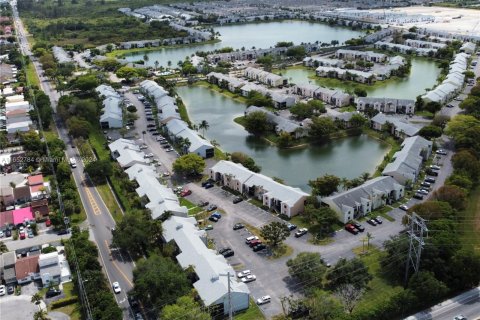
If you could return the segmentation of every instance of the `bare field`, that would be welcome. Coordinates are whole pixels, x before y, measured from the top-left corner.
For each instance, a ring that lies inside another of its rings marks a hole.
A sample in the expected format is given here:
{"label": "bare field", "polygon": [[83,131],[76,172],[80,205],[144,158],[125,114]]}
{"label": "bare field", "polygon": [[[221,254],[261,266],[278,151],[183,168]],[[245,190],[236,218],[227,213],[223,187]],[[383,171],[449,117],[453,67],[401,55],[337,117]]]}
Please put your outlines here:
{"label": "bare field", "polygon": [[[403,27],[408,28],[414,25],[418,27],[469,35],[480,35],[480,10],[457,8],[435,7],[428,7],[419,6],[415,7],[397,8],[385,10],[386,13],[391,12],[399,12],[412,15],[419,14],[430,15],[435,16],[436,21],[431,23],[412,23],[404,24]],[[373,10],[379,12],[383,12],[383,10]]]}

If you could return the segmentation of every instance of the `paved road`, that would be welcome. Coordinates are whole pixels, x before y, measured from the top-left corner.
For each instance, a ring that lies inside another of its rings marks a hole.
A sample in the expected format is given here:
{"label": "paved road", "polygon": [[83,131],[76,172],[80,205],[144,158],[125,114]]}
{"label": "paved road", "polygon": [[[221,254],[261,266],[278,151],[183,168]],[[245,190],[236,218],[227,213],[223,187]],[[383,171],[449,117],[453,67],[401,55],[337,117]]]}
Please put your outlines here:
{"label": "paved road", "polygon": [[[126,292],[132,288],[132,272],[134,267],[134,263],[116,253],[112,253],[109,247],[111,243],[111,229],[116,225],[108,209],[96,189],[83,174],[84,167],[76,148],[71,148],[71,142],[68,136],[66,128],[60,119],[54,113],[54,118],[60,139],[66,142],[67,148],[65,154],[67,159],[74,157],[78,159],[77,164],[77,168],[72,170],[73,176],[83,205],[87,214],[88,222],[90,226],[89,231],[99,250],[101,262],[108,279],[110,283],[118,281],[123,289],[121,294],[115,296],[117,302],[124,312],[124,319],[130,319],[130,310],[126,296]],[[44,74],[41,65],[34,58],[29,48],[25,30],[21,21],[18,16],[18,12],[13,4],[16,28],[19,39],[20,46],[24,54],[28,55],[33,62],[38,75]],[[47,80],[40,76],[41,83],[41,87],[50,98],[54,112],[56,108],[60,95],[51,85]]]}
{"label": "paved road", "polygon": [[480,287],[477,287],[450,299],[449,299],[430,308],[413,315],[418,320],[451,320],[456,316],[461,314],[469,320],[480,320]]}

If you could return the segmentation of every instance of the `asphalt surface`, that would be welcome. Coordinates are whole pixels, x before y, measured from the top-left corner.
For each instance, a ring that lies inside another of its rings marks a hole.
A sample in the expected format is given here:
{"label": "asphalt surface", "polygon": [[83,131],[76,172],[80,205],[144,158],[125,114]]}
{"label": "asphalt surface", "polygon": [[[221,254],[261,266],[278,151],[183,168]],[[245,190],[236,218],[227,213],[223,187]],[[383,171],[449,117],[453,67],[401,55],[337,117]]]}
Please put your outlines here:
{"label": "asphalt surface", "polygon": [[[122,290],[120,294],[115,295],[115,299],[123,311],[124,319],[131,318],[129,305],[126,296],[126,292],[133,288],[132,273],[134,267],[134,263],[128,259],[110,250],[111,238],[112,240],[111,229],[116,225],[108,209],[96,189],[83,174],[84,166],[78,153],[76,148],[71,147],[72,144],[68,136],[66,128],[59,118],[54,113],[54,118],[60,139],[66,142],[67,148],[65,154],[67,159],[73,157],[77,158],[77,168],[72,170],[73,176],[83,205],[87,214],[91,238],[95,241],[99,250],[100,258],[103,268],[110,284],[116,281],[120,283]],[[54,112],[60,95],[42,75],[43,71],[41,66],[33,56],[29,48],[25,30],[14,4],[14,17],[17,28],[16,28],[22,52],[30,57],[40,78],[42,89],[50,98]]]}

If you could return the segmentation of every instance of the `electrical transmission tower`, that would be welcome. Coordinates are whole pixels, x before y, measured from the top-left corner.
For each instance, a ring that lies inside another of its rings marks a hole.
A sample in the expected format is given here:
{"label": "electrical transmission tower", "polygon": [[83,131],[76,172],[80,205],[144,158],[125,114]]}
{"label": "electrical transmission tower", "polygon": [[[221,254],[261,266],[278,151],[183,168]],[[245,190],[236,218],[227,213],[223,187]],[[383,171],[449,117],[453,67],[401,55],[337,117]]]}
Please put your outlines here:
{"label": "electrical transmission tower", "polygon": [[405,286],[407,286],[409,275],[410,268],[413,268],[414,272],[415,273],[419,271],[421,254],[424,244],[424,237],[428,237],[428,229],[426,225],[426,220],[422,218],[415,213],[411,213],[409,229],[408,233],[410,238],[408,255],[406,264],[405,277]]}

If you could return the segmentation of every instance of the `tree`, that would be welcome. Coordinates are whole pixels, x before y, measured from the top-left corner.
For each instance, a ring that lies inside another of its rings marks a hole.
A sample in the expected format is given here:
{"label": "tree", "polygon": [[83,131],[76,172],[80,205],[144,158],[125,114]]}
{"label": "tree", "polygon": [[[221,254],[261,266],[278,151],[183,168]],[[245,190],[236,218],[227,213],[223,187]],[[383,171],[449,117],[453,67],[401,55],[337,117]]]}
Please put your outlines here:
{"label": "tree", "polygon": [[273,103],[271,97],[267,96],[263,96],[260,92],[253,90],[249,92],[247,99],[247,105],[261,107],[273,107]]}
{"label": "tree", "polygon": [[350,125],[351,123],[352,127],[358,127],[356,128],[362,127],[367,123],[367,119],[363,115],[356,113],[354,114],[353,114],[350,120]]}
{"label": "tree", "polygon": [[203,136],[205,136],[205,131],[207,131],[208,130],[210,126],[208,122],[206,120],[202,120],[200,124],[198,126],[199,129],[203,130]]}
{"label": "tree", "polygon": [[244,120],[245,128],[249,133],[256,135],[260,135],[264,133],[269,130],[271,126],[267,119],[266,113],[261,111],[254,111],[245,116]]}
{"label": "tree", "polygon": [[97,161],[92,161],[90,162],[86,165],[84,170],[85,172],[95,184],[102,184],[106,182],[106,178],[111,175],[112,175],[112,166],[110,161],[108,160],[95,160]]}
{"label": "tree", "polygon": [[452,185],[444,185],[438,189],[434,192],[432,198],[438,201],[444,201],[450,204],[452,208],[459,210],[463,210],[466,205],[466,199],[467,195],[465,191],[459,187]]}
{"label": "tree", "polygon": [[42,295],[41,297],[40,293],[36,292],[36,293],[32,295],[31,302],[35,304],[39,304],[42,299]]}
{"label": "tree", "polygon": [[305,47],[303,46],[295,46],[293,47],[289,47],[289,48],[286,53],[286,54],[288,57],[292,57],[297,60],[303,59],[305,57],[306,53]]}
{"label": "tree", "polygon": [[477,286],[480,281],[480,273],[477,271],[480,270],[480,256],[474,252],[464,249],[459,251],[455,254],[451,260],[450,269],[452,270],[451,275],[447,281],[448,287],[453,290],[460,290],[469,289]]}
{"label": "tree", "polygon": [[47,312],[44,310],[40,310],[36,312],[35,311],[33,318],[35,320],[49,320],[50,318],[48,316]]}
{"label": "tree", "polygon": [[433,220],[445,218],[449,218],[453,217],[454,213],[453,209],[448,202],[438,201],[424,201],[426,202],[416,204],[409,209],[409,212],[414,212],[423,218],[429,220]]}
{"label": "tree", "polygon": [[477,182],[479,178],[480,174],[480,162],[475,154],[473,150],[459,150],[452,158],[452,164],[456,172],[463,173],[467,175],[471,178],[473,182]]}
{"label": "tree", "polygon": [[327,320],[332,320],[337,319],[342,316],[343,312],[342,307],[339,301],[334,297],[323,291],[319,290],[315,290],[313,294],[306,299],[305,304],[308,307],[310,319]]}
{"label": "tree", "polygon": [[454,173],[447,178],[446,183],[448,185],[452,185],[457,186],[466,190],[471,190],[473,184],[472,180],[468,177],[466,173]]}
{"label": "tree", "polygon": [[0,253],[3,253],[8,252],[8,248],[4,242],[2,241],[0,241]]}
{"label": "tree", "polygon": [[176,159],[173,165],[173,169],[178,175],[195,176],[201,174],[205,168],[206,164],[204,159],[200,156],[191,152],[190,154],[184,155]]}
{"label": "tree", "polygon": [[368,269],[364,262],[358,258],[347,260],[345,258],[341,258],[333,268],[327,274],[328,284],[330,288],[339,288],[341,285],[350,284],[357,288],[361,289],[366,287],[368,283],[373,277],[369,274]]}
{"label": "tree", "polygon": [[312,118],[312,123],[310,127],[309,135],[313,138],[321,138],[330,134],[336,131],[338,129],[337,128],[334,122],[331,118],[323,117],[316,117]]}
{"label": "tree", "polygon": [[413,291],[413,293],[427,305],[430,305],[438,301],[445,296],[448,291],[447,286],[441,281],[437,280],[432,272],[426,271],[421,270],[412,276],[409,281],[408,288]]}
{"label": "tree", "polygon": [[344,284],[335,290],[335,296],[339,298],[342,302],[344,306],[345,311],[352,315],[353,310],[362,296],[365,289],[356,287],[351,284]]}
{"label": "tree", "polygon": [[338,217],[335,211],[328,207],[317,206],[310,204],[306,204],[304,211],[304,215],[307,220],[312,224],[314,224],[314,228],[310,230],[315,230],[317,239],[326,237],[334,231],[334,224],[338,222]]}
{"label": "tree", "polygon": [[285,223],[274,221],[269,224],[265,225],[261,228],[261,235],[270,246],[274,249],[280,246],[283,242],[290,235],[290,231]]}
{"label": "tree", "polygon": [[160,308],[165,304],[169,303],[189,292],[190,288],[190,283],[185,273],[179,265],[170,259],[152,253],[147,259],[138,261],[136,267],[133,272],[133,280],[134,284],[133,295],[148,305],[153,307]]}
{"label": "tree", "polygon": [[341,179],[336,176],[327,174],[320,177],[319,177],[315,180],[311,180],[309,181],[309,185],[312,189],[312,194],[314,195],[318,195],[324,197],[328,196],[337,191],[340,184],[340,180]]}
{"label": "tree", "polygon": [[311,100],[306,103],[299,102],[290,108],[290,111],[297,119],[302,120],[306,118],[311,118],[315,113],[319,112],[324,113],[326,110],[324,105],[321,101],[317,100]]}
{"label": "tree", "polygon": [[74,87],[81,91],[90,91],[96,88],[99,84],[99,80],[92,74],[90,74],[86,75],[78,76],[74,82]]}
{"label": "tree", "polygon": [[422,107],[426,110],[434,114],[439,111],[442,107],[442,105],[440,103],[432,101],[431,101],[427,103]]}
{"label": "tree", "polygon": [[358,87],[354,89],[354,94],[358,96],[359,97],[366,97],[367,95],[367,91],[365,89],[359,88]]}
{"label": "tree", "polygon": [[188,320],[192,319],[199,320],[207,320],[211,319],[210,313],[202,311],[201,307],[192,297],[188,296],[183,296],[178,298],[175,304],[165,306],[162,310],[160,318],[166,320]]}
{"label": "tree", "polygon": [[454,139],[455,144],[458,149],[463,148],[471,148],[478,152],[480,151],[480,121],[474,117],[469,115],[458,115],[452,119],[448,123],[445,133]]}
{"label": "tree", "polygon": [[230,156],[230,160],[235,163],[239,163],[251,171],[255,172],[257,173],[261,171],[261,167],[257,165],[253,159],[244,153],[240,152],[233,152]]}
{"label": "tree", "polygon": [[283,148],[285,148],[291,146],[293,142],[293,138],[291,134],[287,132],[283,131],[279,134],[278,140],[278,144],[277,142],[278,147]]}
{"label": "tree", "polygon": [[62,181],[66,180],[70,178],[71,171],[69,166],[70,165],[65,162],[62,162],[58,164],[56,171],[57,180]]}
{"label": "tree", "polygon": [[116,72],[117,77],[121,78],[125,78],[128,81],[132,78],[137,76],[138,74],[137,70],[138,69],[126,66],[125,66],[118,68]]}
{"label": "tree", "polygon": [[319,253],[305,252],[301,252],[293,259],[289,259],[286,263],[290,275],[300,281],[299,282],[308,287],[312,287],[321,288],[322,286],[323,277],[327,270],[327,267],[323,264],[322,259]]}
{"label": "tree", "polygon": [[428,125],[424,127],[419,131],[419,135],[429,140],[440,137],[442,134],[442,128],[437,126],[432,125]]}
{"label": "tree", "polygon": [[89,122],[75,116],[67,120],[67,126],[69,130],[69,134],[75,138],[81,137],[86,138],[88,138],[91,127]]}

